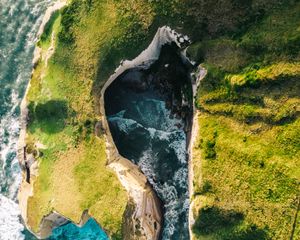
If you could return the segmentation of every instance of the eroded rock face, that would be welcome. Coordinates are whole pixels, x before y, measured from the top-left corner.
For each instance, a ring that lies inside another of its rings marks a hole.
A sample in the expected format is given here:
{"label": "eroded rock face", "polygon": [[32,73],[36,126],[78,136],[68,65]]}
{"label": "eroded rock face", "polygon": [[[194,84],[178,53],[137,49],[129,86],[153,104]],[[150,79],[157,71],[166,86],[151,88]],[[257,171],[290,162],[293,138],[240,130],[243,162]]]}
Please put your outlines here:
{"label": "eroded rock face", "polygon": [[41,223],[40,228],[40,232],[37,233],[37,236],[42,239],[49,237],[51,234],[53,229],[57,227],[61,226],[69,222],[70,221],[57,213],[53,212],[54,213],[51,213],[47,216],[44,217]]}
{"label": "eroded rock face", "polygon": [[[109,166],[116,172],[122,184],[128,192],[129,198],[129,203],[126,210],[126,214],[124,216],[123,234],[123,239],[159,239],[162,226],[162,209],[160,201],[147,181],[146,177],[142,173],[138,167],[127,159],[122,157],[118,152],[112,140],[109,130],[106,134],[107,142],[107,154],[109,162]],[[107,121],[104,128],[108,129]]]}

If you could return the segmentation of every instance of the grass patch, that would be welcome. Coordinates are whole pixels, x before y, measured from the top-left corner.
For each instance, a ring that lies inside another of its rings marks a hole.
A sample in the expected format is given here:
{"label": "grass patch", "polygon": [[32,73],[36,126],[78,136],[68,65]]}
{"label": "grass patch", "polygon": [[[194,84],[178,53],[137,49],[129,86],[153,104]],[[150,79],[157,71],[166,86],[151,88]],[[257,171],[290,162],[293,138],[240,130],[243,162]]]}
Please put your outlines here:
{"label": "grass patch", "polygon": [[236,87],[249,86],[256,86],[267,83],[271,81],[283,81],[287,79],[294,78],[300,78],[300,62],[283,62],[266,66],[268,67],[261,68],[257,65],[252,66],[243,71],[245,73],[241,74],[230,75],[226,76],[226,77],[232,86]]}
{"label": "grass patch", "polygon": [[[300,171],[299,172],[300,144],[298,140],[299,132],[299,108],[300,104],[299,91],[299,54],[298,47],[294,40],[298,37],[300,19],[299,14],[300,2],[290,2],[286,1],[284,6],[272,9],[248,28],[238,34],[224,36],[211,39],[205,39],[200,43],[195,43],[189,50],[189,55],[198,61],[203,61],[208,73],[200,84],[196,98],[196,103],[200,113],[199,121],[200,129],[193,158],[194,168],[194,194],[193,198],[194,206],[193,213],[196,220],[193,230],[195,239],[287,239],[297,232],[298,227],[293,224],[298,211]],[[241,218],[237,222],[232,217],[232,213],[242,214]]]}
{"label": "grass patch", "polygon": [[[199,135],[198,154],[193,157],[195,168],[201,170],[201,176],[197,173],[194,180],[195,190],[195,202],[199,201],[194,210],[197,221],[193,228],[196,239],[204,239],[202,235],[208,235],[215,239],[240,239],[230,237],[233,232],[237,232],[239,237],[250,226],[254,226],[264,233],[265,239],[273,238],[284,239],[291,234],[292,225],[291,221],[294,217],[297,210],[300,174],[299,170],[299,143],[295,137],[299,128],[299,119],[293,123],[268,129],[257,133],[255,128],[225,117],[217,117],[213,115],[202,113],[199,118],[200,130]],[[236,211],[244,216],[234,228],[226,221],[231,226],[224,226],[220,225],[219,211]],[[216,158],[212,161],[207,156],[207,149],[203,143],[211,141],[211,132],[217,132],[215,143]],[[288,135],[293,141],[289,142],[281,140],[283,135]],[[208,222],[204,219],[209,219],[215,223],[202,226]],[[218,212],[204,210],[218,207]],[[216,220],[210,215],[214,213]],[[257,128],[262,126],[254,126]]]}
{"label": "grass patch", "polygon": [[[60,13],[59,11],[55,11],[51,16],[49,20],[46,24],[44,28],[44,30],[40,37],[39,42],[38,40],[37,46],[42,47],[49,47],[51,42],[51,35],[53,31],[54,28],[57,28],[57,24],[60,22],[56,20],[60,17]],[[56,23],[56,27],[55,25]]]}

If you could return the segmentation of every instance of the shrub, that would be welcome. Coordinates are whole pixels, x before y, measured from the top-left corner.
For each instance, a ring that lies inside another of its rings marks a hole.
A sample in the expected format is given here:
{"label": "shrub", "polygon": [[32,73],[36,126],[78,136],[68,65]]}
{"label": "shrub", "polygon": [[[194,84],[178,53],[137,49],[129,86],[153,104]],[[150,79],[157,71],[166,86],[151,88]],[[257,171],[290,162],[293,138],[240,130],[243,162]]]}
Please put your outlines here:
{"label": "shrub", "polygon": [[244,217],[243,214],[233,211],[228,211],[220,209],[217,207],[209,207],[211,208],[201,209],[199,212],[198,216],[199,216],[196,220],[194,226],[193,224],[192,230],[196,233],[200,235],[207,235],[215,232],[224,228],[232,227],[238,224],[242,221]]}
{"label": "shrub", "polygon": [[78,14],[79,8],[80,10],[81,1],[77,0],[74,0],[72,3],[62,10],[61,29],[61,30],[58,35],[60,41],[61,41],[67,44],[71,44],[74,43],[74,35],[72,29],[76,24],[76,19]]}
{"label": "shrub", "polygon": [[68,109],[67,105],[65,101],[53,100],[51,100],[45,103],[38,103],[35,109],[35,117],[36,117],[38,121],[50,120],[51,119],[55,119],[58,121],[67,118],[68,110]]}
{"label": "shrub", "polygon": [[214,132],[212,136],[207,139],[204,143],[204,155],[205,159],[215,159],[216,157],[216,152],[215,148],[217,135],[217,132]]}

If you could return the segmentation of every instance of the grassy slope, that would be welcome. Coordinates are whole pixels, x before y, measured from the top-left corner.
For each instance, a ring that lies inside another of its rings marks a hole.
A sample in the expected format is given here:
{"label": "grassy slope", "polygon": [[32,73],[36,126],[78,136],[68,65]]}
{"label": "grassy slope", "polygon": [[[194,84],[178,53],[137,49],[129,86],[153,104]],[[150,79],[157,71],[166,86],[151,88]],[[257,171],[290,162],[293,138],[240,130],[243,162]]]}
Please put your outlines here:
{"label": "grassy slope", "polygon": [[[39,150],[44,154],[39,157],[39,175],[35,182],[35,192],[33,197],[29,199],[28,216],[29,223],[36,231],[43,215],[54,209],[78,223],[84,209],[89,209],[90,214],[112,235],[119,238],[123,215],[127,202],[127,194],[120,184],[113,172],[106,167],[106,161],[104,139],[95,137],[93,133],[93,126],[98,117],[94,114],[93,98],[91,94],[94,79],[98,70],[97,65],[99,60],[98,51],[105,50],[105,44],[122,33],[115,26],[117,21],[114,4],[106,3],[89,11],[89,17],[85,17],[74,30],[74,35],[76,46],[71,47],[56,37],[56,52],[45,67],[45,61],[40,61],[37,66],[31,82],[31,87],[27,97],[31,110],[31,120],[29,124],[27,141],[29,145],[37,141],[45,145],[45,149]],[[40,43],[42,49],[46,50],[50,46],[51,30],[47,36],[42,36]],[[61,31],[60,20],[60,15],[54,22],[53,29],[57,36],[57,32]],[[88,13],[80,12],[77,17]],[[82,5],[78,10],[85,11]],[[33,151],[33,146],[28,151]],[[114,31],[109,30],[115,27]]]}
{"label": "grassy slope", "polygon": [[294,239],[300,239],[299,224],[299,219],[295,222],[299,201],[300,164],[299,166],[300,152],[299,132],[300,126],[299,112],[300,100],[299,96],[300,62],[299,45],[300,29],[300,3],[276,9],[239,36],[215,38],[211,40],[205,40],[191,47],[190,54],[198,60],[204,60],[205,64],[208,69],[208,74],[200,86],[197,98],[197,105],[200,110],[199,124],[200,129],[194,156],[195,173],[194,184],[195,189],[194,198],[195,206],[193,210],[196,220],[193,230],[196,239],[290,239],[295,226]]}
{"label": "grassy slope", "polygon": [[[57,47],[56,53],[45,68],[45,62],[40,62],[31,83],[31,87],[27,99],[35,109],[28,128],[28,142],[40,141],[47,148],[42,150],[43,156],[39,157],[39,176],[36,180],[34,197],[29,199],[28,216],[29,224],[36,230],[43,215],[54,209],[74,221],[79,222],[82,213],[85,209],[89,209],[90,214],[113,235],[120,235],[123,213],[126,207],[127,197],[126,193],[120,184],[113,172],[106,168],[106,159],[103,138],[95,138],[92,133],[92,126],[95,120],[90,94],[92,83],[87,79],[74,80],[78,78],[78,74],[71,72],[63,66],[55,64],[55,58],[62,58],[67,50],[62,47]],[[114,209],[108,210],[107,203],[114,204]],[[57,31],[60,19],[57,19],[56,26]],[[40,71],[46,75],[42,79]],[[47,46],[47,40],[41,46]]]}

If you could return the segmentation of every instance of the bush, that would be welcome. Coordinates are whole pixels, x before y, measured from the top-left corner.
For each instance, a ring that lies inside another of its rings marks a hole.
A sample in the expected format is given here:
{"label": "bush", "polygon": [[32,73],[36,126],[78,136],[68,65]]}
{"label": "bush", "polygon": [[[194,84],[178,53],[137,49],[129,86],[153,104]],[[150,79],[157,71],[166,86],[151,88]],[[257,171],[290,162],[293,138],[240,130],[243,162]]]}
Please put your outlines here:
{"label": "bush", "polygon": [[214,131],[213,136],[209,137],[209,139],[207,139],[204,143],[204,155],[205,159],[215,159],[216,157],[216,152],[215,148],[217,135],[217,132],[215,132]]}
{"label": "bush", "polygon": [[[54,11],[56,12],[52,13],[50,20],[47,22],[44,28],[44,30],[41,36],[40,37],[40,41],[43,42],[48,41],[51,36],[53,26],[55,21],[59,16],[59,11]],[[41,42],[38,42],[38,46],[40,43]]]}
{"label": "bush", "polygon": [[55,119],[58,121],[67,118],[68,114],[68,110],[67,103],[64,101],[55,100],[51,100],[45,103],[38,103],[35,109],[35,116],[38,121],[42,121],[46,120]]}
{"label": "bush", "polygon": [[200,210],[198,216],[200,216],[196,219],[195,223],[192,228],[193,232],[194,232],[200,235],[207,235],[215,232],[224,228],[232,227],[238,224],[243,220],[244,216],[240,213],[232,211],[227,211],[220,209],[216,207],[211,207],[209,208]]}
{"label": "bush", "polygon": [[74,43],[74,34],[72,30],[72,27],[76,25],[76,19],[78,14],[79,8],[80,10],[81,1],[77,0],[75,0],[71,2],[73,3],[67,6],[67,7],[63,9],[62,13],[61,26],[61,30],[58,35],[60,41],[64,42],[65,43],[70,44]]}

